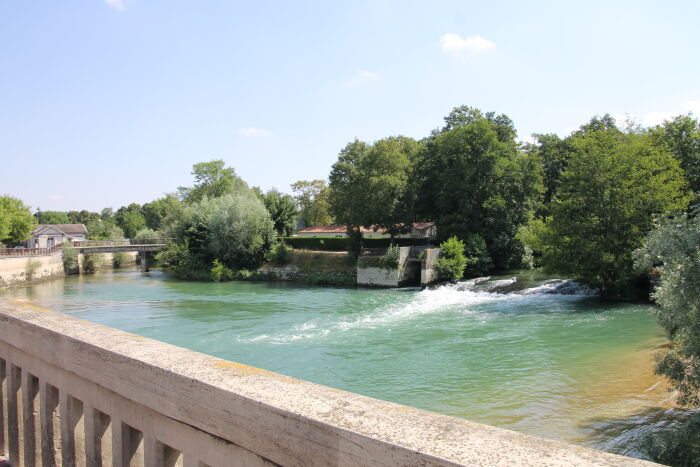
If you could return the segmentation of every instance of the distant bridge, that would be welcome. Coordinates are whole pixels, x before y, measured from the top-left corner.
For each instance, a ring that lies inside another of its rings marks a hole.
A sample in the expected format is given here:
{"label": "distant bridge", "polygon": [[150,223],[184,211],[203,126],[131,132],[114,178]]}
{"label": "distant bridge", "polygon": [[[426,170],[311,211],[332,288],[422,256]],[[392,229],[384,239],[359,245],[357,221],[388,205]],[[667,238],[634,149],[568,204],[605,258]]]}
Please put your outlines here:
{"label": "distant bridge", "polygon": [[[170,239],[162,237],[161,238],[141,239],[120,239],[90,240],[76,241],[72,242],[72,247],[82,254],[103,253],[132,252],[137,252],[140,259],[142,272],[148,272],[147,252],[156,252],[164,247]],[[5,257],[12,256],[17,257],[45,255],[55,254],[63,249],[63,244],[49,248],[10,248],[0,249],[0,257]]]}

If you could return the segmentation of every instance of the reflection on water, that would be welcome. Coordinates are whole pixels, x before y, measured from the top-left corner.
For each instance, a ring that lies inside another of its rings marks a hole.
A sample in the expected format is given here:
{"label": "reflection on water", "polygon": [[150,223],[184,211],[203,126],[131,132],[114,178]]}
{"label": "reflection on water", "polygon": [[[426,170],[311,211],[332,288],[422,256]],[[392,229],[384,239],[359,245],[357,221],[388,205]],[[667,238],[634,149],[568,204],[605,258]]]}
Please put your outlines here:
{"label": "reflection on water", "polygon": [[220,357],[378,398],[511,429],[628,454],[639,455],[629,443],[640,431],[678,418],[666,387],[652,371],[654,348],[665,341],[646,305],[604,303],[578,284],[531,273],[506,277],[486,278],[423,290],[372,290],[348,288],[317,288],[291,284],[234,282],[230,283],[177,282],[156,271],[145,274],[130,269],[71,278],[1,292],[0,296],[33,301],[48,308]]}

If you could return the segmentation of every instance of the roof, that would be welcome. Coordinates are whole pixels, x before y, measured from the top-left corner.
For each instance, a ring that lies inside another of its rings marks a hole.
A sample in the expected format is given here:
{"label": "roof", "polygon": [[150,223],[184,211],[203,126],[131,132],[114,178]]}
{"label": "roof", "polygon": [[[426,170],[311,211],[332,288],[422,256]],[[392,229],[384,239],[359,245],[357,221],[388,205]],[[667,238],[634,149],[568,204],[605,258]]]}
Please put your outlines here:
{"label": "roof", "polygon": [[[298,233],[345,233],[347,229],[345,225],[334,224],[330,225],[322,225],[309,227],[298,231]],[[434,222],[423,222],[419,223],[413,223],[413,229],[418,230],[423,230],[430,227],[434,226]],[[363,232],[371,232],[378,231],[382,232],[386,229],[380,229],[366,228],[362,227],[361,230]]]}
{"label": "roof", "polygon": [[87,230],[84,224],[39,224],[33,232],[34,236],[38,234],[43,230],[48,228],[52,228],[62,232],[67,235],[87,235]]}

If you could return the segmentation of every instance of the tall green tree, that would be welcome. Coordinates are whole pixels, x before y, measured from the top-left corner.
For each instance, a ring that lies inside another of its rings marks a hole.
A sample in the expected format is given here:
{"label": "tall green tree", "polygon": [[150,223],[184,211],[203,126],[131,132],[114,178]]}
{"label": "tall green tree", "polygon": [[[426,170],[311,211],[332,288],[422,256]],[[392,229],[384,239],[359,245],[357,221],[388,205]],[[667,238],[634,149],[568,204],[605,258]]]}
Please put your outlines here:
{"label": "tall green tree", "polygon": [[549,209],[552,202],[555,198],[562,179],[562,175],[567,166],[573,150],[569,138],[562,139],[555,134],[535,134],[536,143],[526,148],[528,152],[539,159],[542,166],[543,183],[544,189],[542,204],[538,210],[537,216],[543,218],[549,216]]}
{"label": "tall green tree", "polygon": [[680,115],[652,129],[652,134],[659,143],[664,145],[679,161],[681,166],[685,172],[691,190],[700,196],[700,123],[690,115]]}
{"label": "tall green tree", "polygon": [[193,165],[192,174],[195,180],[193,187],[178,187],[179,194],[182,200],[189,203],[200,201],[204,198],[215,198],[248,190],[248,185],[239,177],[235,173],[234,169],[230,167],[225,167],[225,162],[222,160],[212,160],[212,161],[197,163]]}
{"label": "tall green tree", "polygon": [[271,217],[275,230],[279,236],[290,236],[296,225],[297,211],[293,197],[289,195],[280,193],[278,190],[272,189],[262,196],[262,200]]}
{"label": "tall green tree", "polygon": [[179,207],[181,203],[175,195],[171,194],[166,194],[166,196],[144,204],[142,208],[142,213],[144,217],[147,227],[153,230],[159,231],[163,229],[165,225],[165,220],[168,215],[174,213]]}
{"label": "tall green tree", "polygon": [[635,276],[632,257],[633,251],[641,246],[645,235],[652,229],[652,216],[656,213],[686,209],[690,198],[683,172],[678,162],[669,151],[656,145],[648,133],[623,133],[613,126],[594,120],[573,136],[571,141],[574,152],[564,172],[557,196],[551,207],[551,217],[545,222],[538,220],[531,224],[523,239],[542,255],[543,264],[550,269],[581,278],[608,295],[618,294]]}
{"label": "tall green tree", "polygon": [[[425,147],[414,166],[412,192],[416,194],[415,207],[417,217],[436,221],[438,237],[442,240],[455,236],[466,243],[475,244],[475,233],[485,241],[494,266],[498,269],[520,266],[522,246],[516,238],[517,230],[530,219],[541,197],[541,166],[535,155],[519,152],[515,139],[515,131],[509,118],[460,106],[445,118],[446,124],[442,131],[436,132],[425,141]],[[481,258],[482,265],[489,263],[489,258]]]}
{"label": "tall green tree", "polygon": [[67,224],[71,223],[71,222],[66,212],[52,211],[38,211],[36,215],[39,224]]}
{"label": "tall green tree", "polygon": [[292,190],[295,194],[295,198],[299,210],[299,214],[304,227],[309,227],[319,225],[326,225],[333,223],[333,218],[330,213],[330,204],[329,202],[330,190],[325,180],[314,180],[308,181],[300,180],[291,185]]}
{"label": "tall green tree", "polygon": [[0,243],[4,243],[17,244],[29,238],[36,225],[36,218],[31,214],[29,206],[25,205],[20,199],[6,195],[0,197]]}

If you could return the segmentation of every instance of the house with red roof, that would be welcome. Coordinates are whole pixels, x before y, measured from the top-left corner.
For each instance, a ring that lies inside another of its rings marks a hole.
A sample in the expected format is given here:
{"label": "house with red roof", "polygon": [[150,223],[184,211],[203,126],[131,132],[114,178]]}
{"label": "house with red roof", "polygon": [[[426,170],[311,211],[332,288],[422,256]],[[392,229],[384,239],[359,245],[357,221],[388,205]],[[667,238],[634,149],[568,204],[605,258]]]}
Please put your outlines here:
{"label": "house with red roof", "polygon": [[[330,225],[322,225],[309,227],[298,231],[294,236],[303,237],[346,237],[346,225],[332,224]],[[436,236],[436,228],[434,222],[422,222],[418,223],[414,223],[411,230],[408,233],[396,235],[395,238],[432,238]],[[361,230],[364,238],[391,238],[385,229],[380,229],[366,228],[362,227]]]}

